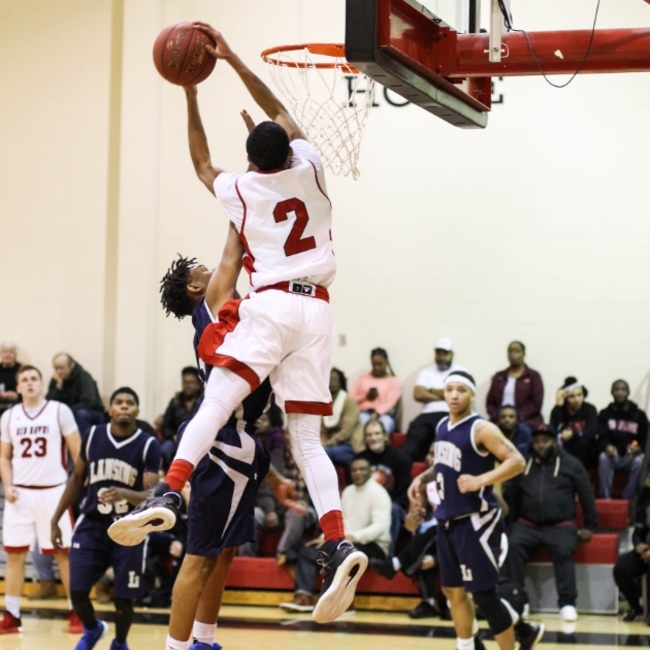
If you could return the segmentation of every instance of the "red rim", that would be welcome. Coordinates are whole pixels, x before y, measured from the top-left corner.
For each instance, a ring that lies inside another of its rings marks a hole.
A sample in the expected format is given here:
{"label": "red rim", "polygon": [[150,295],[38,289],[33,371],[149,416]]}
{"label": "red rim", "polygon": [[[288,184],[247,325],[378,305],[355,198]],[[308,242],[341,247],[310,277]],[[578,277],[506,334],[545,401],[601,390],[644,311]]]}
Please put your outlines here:
{"label": "red rim", "polygon": [[[314,67],[320,69],[326,69],[339,68],[346,72],[353,74],[359,74],[360,72],[355,66],[345,61],[345,48],[343,44],[321,43],[307,43],[305,44],[276,46],[265,50],[261,53],[261,57],[266,63],[274,65],[282,65],[287,67],[303,69]],[[310,53],[323,56],[327,56],[344,60],[333,62],[320,62],[306,63],[298,61],[285,61],[273,56],[285,52],[299,51],[307,49]]]}

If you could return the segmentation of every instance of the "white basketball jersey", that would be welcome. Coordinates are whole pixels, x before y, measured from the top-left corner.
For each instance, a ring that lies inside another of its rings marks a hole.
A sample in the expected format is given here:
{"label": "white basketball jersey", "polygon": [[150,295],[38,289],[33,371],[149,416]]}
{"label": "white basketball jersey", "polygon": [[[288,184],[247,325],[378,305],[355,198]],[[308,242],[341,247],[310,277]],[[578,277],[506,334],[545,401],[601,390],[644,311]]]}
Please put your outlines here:
{"label": "white basketball jersey", "polygon": [[64,437],[77,429],[74,417],[68,406],[56,401],[45,401],[36,409],[25,410],[21,403],[8,410],[2,415],[1,428],[1,440],[13,446],[12,467],[14,485],[34,487],[55,486],[65,482],[68,478],[66,468],[66,449]]}
{"label": "white basketball jersey", "polygon": [[294,140],[291,144],[294,154],[289,169],[265,173],[253,171],[244,174],[222,173],[216,178],[214,185],[215,194],[239,233],[246,252],[243,264],[249,273],[251,288],[257,289],[285,281],[300,280],[327,287],[334,280],[336,265],[331,237],[331,205],[326,193],[325,180],[322,163],[312,146],[306,140]]}

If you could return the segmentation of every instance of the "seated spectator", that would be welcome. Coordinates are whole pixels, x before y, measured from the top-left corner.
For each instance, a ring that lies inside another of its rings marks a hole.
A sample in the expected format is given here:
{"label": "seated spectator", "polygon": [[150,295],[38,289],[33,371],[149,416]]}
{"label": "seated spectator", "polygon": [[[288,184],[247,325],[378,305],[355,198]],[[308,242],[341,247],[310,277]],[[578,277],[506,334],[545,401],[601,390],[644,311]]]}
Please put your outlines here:
{"label": "seated spectator", "polygon": [[499,428],[506,438],[510,440],[521,454],[527,460],[530,455],[530,450],[532,442],[532,431],[530,426],[519,421],[519,415],[516,407],[507,405],[499,408],[496,417],[496,423]]}
{"label": "seated spectator", "polygon": [[401,383],[395,376],[389,362],[387,352],[381,348],[377,348],[371,351],[372,372],[359,375],[349,394],[356,400],[360,410],[360,418],[363,426],[374,414],[381,420],[388,435],[395,430],[397,410],[401,395]]}
{"label": "seated spectator", "polygon": [[[641,603],[641,595],[637,579],[649,573],[650,559],[650,471],[646,476],[641,490],[636,500],[635,508],[636,518],[632,540],[634,546],[633,550],[620,556],[617,561],[613,571],[614,579],[618,587],[625,597],[629,605],[629,610],[623,621],[634,621],[643,614],[643,607]],[[650,625],[650,615],[645,621]]]}
{"label": "seated spectator", "polygon": [[629,399],[630,390],[626,380],[617,380],[612,385],[611,391],[614,401],[599,414],[600,435],[599,440],[601,450],[598,466],[600,493],[603,498],[611,498],[613,479],[616,470],[622,470],[629,473],[628,483],[623,493],[623,498],[630,500],[634,499],[638,488],[640,475],[644,460],[644,455],[648,433],[648,419],[644,411]]}
{"label": "seated spectator", "polygon": [[[506,483],[504,493],[513,523],[509,541],[507,568],[510,578],[518,585],[524,585],[525,568],[532,554],[539,548],[545,548],[551,557],[554,569],[560,614],[563,621],[577,621],[576,603],[577,588],[573,555],[579,541],[590,541],[597,524],[597,516],[595,500],[585,468],[578,460],[559,447],[553,433],[545,430],[538,430],[533,433],[532,453],[524,472]],[[580,501],[584,513],[585,527],[578,530],[576,523],[576,495]]]}
{"label": "seated spectator", "polygon": [[269,454],[272,465],[277,469],[280,474],[284,474],[285,457],[286,447],[288,437],[285,432],[284,427],[284,422],[282,410],[274,402],[272,396],[272,402],[267,410],[258,420],[256,430],[256,436],[260,441]]}
{"label": "seated spectator", "polygon": [[594,468],[597,451],[598,429],[598,417],[596,409],[592,404],[585,402],[588,392],[587,388],[574,377],[567,377],[562,387],[557,391],[556,404],[551,413],[550,422],[550,429],[557,434],[561,445],[567,452],[580,460],[586,469]]}
{"label": "seated spectator", "polygon": [[20,366],[17,360],[17,353],[15,344],[10,341],[5,341],[0,344],[0,414],[15,404],[19,401],[19,395],[17,389],[16,374]]}
{"label": "seated spectator", "polygon": [[203,393],[203,385],[200,379],[198,371],[195,367],[189,366],[182,369],[182,387],[169,402],[163,417],[161,428],[163,439],[161,447],[163,462],[163,468],[167,469],[174,457],[177,446],[177,430],[182,423],[191,419],[198,409],[198,401]]}
{"label": "seated spectator", "polygon": [[[383,558],[387,557],[390,541],[391,503],[387,491],[373,480],[369,463],[364,458],[356,458],[351,465],[352,485],[347,486],[342,493],[342,511],[347,540],[370,558]],[[303,546],[299,552],[295,574],[296,586],[293,601],[279,604],[285,609],[292,611],[313,611],[313,596],[316,576],[318,572],[318,564],[319,552],[315,544]]]}
{"label": "seated spectator", "polygon": [[408,428],[406,441],[403,450],[413,461],[422,458],[434,440],[437,424],[448,414],[449,410],[444,399],[444,379],[451,372],[455,370],[467,370],[462,366],[453,362],[454,353],[452,340],[448,338],[440,338],[435,342],[434,359],[435,364],[424,369],[418,374],[413,394],[414,400],[423,404],[422,412],[411,423]]}
{"label": "seated spectator", "polygon": [[409,506],[407,491],[411,481],[411,461],[403,452],[392,447],[382,422],[378,420],[371,420],[364,426],[364,434],[365,448],[357,457],[369,461],[374,480],[387,489],[392,501],[391,543],[390,550],[392,554]]}
{"label": "seated spectator", "polygon": [[363,432],[356,400],[347,393],[347,379],[342,371],[336,368],[332,368],[330,374],[330,381],[329,386],[332,398],[333,414],[329,416],[324,416],[321,421],[321,441],[326,452],[333,463],[347,466],[364,447]]}
{"label": "seated spectator", "polygon": [[59,401],[69,406],[73,413],[81,434],[85,435],[92,426],[105,423],[107,418],[96,383],[90,374],[67,353],[59,353],[53,359],[54,374],[49,384],[46,399]]}
{"label": "seated spectator", "polygon": [[486,401],[487,411],[491,420],[496,422],[497,411],[501,406],[512,405],[517,407],[521,421],[536,429],[543,424],[543,418],[541,414],[544,392],[543,382],[540,374],[525,364],[525,345],[518,341],[514,341],[509,344],[507,352],[509,367],[502,371],[496,373],[493,377]]}

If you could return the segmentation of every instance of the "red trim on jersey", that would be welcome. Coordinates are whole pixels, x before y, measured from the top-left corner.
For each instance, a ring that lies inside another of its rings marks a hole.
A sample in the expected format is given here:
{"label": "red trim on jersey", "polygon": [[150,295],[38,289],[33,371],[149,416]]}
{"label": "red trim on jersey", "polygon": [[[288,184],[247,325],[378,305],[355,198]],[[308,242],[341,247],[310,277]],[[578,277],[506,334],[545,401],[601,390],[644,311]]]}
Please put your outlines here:
{"label": "red trim on jersey", "polygon": [[312,161],[308,161],[312,166],[314,171],[316,183],[321,193],[323,194],[330,204],[330,208],[331,206],[331,201],[321,186],[318,177],[318,172],[316,168],[314,163]]}
{"label": "red trim on jersey", "polygon": [[239,178],[235,182],[235,190],[242,204],[243,214],[241,228],[238,234],[241,242],[246,254],[243,258],[243,264],[244,268],[250,277],[255,270],[254,266],[255,262],[255,259],[251,251],[244,232],[247,213],[247,207],[245,201],[244,201],[239,189],[238,184]]}
{"label": "red trim on jersey", "polygon": [[23,553],[29,551],[29,546],[13,547],[3,545],[3,548],[6,553]]}
{"label": "red trim on jersey", "polygon": [[[267,290],[279,290],[284,292],[307,297],[314,297],[329,302],[329,294],[327,288],[317,285],[313,285],[317,288],[315,294],[312,296],[295,292],[289,291],[290,283],[288,282],[280,282],[275,284],[266,286],[256,290],[255,293],[260,293]],[[311,284],[310,282],[305,284]]]}
{"label": "red trim on jersey", "polygon": [[332,403],[328,403],[309,401],[285,400],[285,413],[305,414],[316,415],[321,415],[325,416],[333,414]]}
{"label": "red trim on jersey", "polygon": [[242,299],[233,299],[225,303],[218,315],[219,320],[210,324],[204,329],[197,347],[198,357],[208,365],[224,367],[234,372],[248,382],[254,391],[261,382],[256,373],[248,366],[242,362],[230,356],[218,353],[218,349],[223,343],[226,335],[234,330],[240,320],[239,309]]}
{"label": "red trim on jersey", "polygon": [[48,549],[42,549],[41,547],[40,552],[44,555],[55,555],[58,553],[68,554],[70,549],[69,547],[64,547],[66,548]]}
{"label": "red trim on jersey", "polygon": [[28,413],[26,411],[24,405],[24,403],[21,403],[21,406],[25,415],[28,419],[33,421],[34,420],[38,418],[43,412],[47,406],[50,400],[46,400],[44,404],[42,409],[33,417],[30,417]]}

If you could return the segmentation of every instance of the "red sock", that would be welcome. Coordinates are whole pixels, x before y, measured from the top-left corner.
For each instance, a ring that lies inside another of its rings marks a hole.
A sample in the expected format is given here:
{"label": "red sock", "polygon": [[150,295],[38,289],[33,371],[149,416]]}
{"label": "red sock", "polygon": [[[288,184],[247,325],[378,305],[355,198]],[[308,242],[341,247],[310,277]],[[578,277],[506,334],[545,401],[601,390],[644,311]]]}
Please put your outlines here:
{"label": "red sock", "polygon": [[182,490],[193,472],[194,466],[186,460],[173,460],[167,473],[165,479],[171,489],[180,491]]}
{"label": "red sock", "polygon": [[337,541],[345,537],[342,514],[341,510],[333,510],[324,514],[320,519],[320,523],[324,536],[325,541]]}

